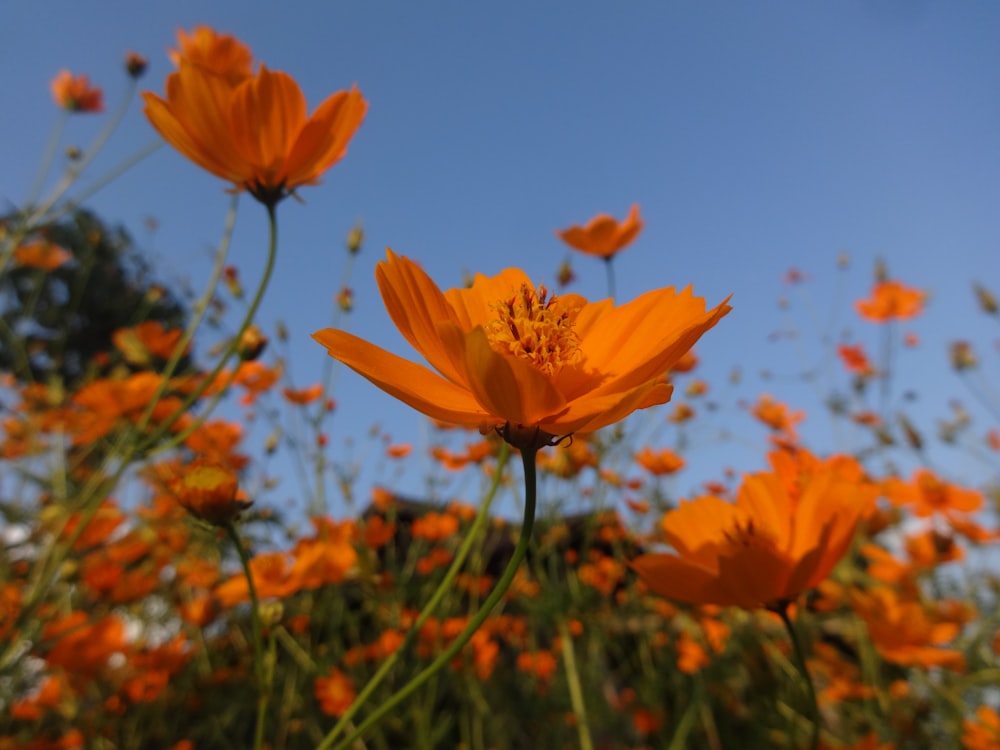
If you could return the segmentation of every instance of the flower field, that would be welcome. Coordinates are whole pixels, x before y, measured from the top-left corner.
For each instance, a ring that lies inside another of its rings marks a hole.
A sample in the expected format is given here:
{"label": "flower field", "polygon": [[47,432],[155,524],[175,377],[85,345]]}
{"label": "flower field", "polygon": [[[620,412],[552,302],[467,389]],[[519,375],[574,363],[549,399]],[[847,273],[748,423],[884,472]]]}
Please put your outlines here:
{"label": "flower field", "polygon": [[[708,298],[694,285],[652,272],[647,289],[631,299],[618,296],[616,275],[649,221],[640,204],[554,229],[568,259],[544,282],[536,269],[506,268],[446,289],[413,254],[367,246],[360,222],[342,242],[345,279],[359,259],[370,260],[387,319],[407,343],[406,355],[348,331],[355,302],[351,285],[331,286],[335,314],[302,335],[260,315],[279,257],[287,210],[351,159],[370,112],[364,82],[312,101],[291,73],[272,69],[243,40],[207,25],[178,31],[165,78],[153,80],[142,54],[128,53],[121,72],[147,123],[177,161],[215,181],[231,211],[198,290],[163,284],[126,231],[88,208],[78,186],[135,180],[142,154],[101,176],[87,170],[121,123],[88,76],[65,69],[50,83],[58,138],[84,118],[105,118],[92,149],[43,154],[39,188],[0,220],[0,750],[303,748],[334,750],[565,748],[596,750],[779,748],[900,750],[1000,748],[1000,408],[1000,337],[972,340],[958,331],[930,378],[955,392],[949,413],[930,422],[901,388],[928,309],[959,303],[908,283],[905,268],[857,269],[842,259],[835,273],[863,277],[870,293],[840,305],[861,335],[809,341],[823,356],[821,406],[802,407],[775,382],[752,401],[725,401],[724,362],[702,362],[700,347],[742,314],[739,297]],[[394,440],[384,424],[350,440],[376,455],[363,472],[345,452],[337,399],[364,380],[371,403],[397,400],[426,417],[427,446]],[[738,472],[692,439],[721,415],[761,448],[757,465]],[[260,276],[246,273],[227,256],[246,213],[265,218]],[[969,285],[965,310],[986,326],[1000,324],[1000,306],[986,277]],[[293,336],[327,355],[320,373],[297,371],[287,352]],[[273,478],[296,474],[309,492],[294,509],[277,501]],[[793,267],[784,278],[787,308],[812,281]],[[576,291],[583,274],[607,283],[607,295],[594,300]],[[850,440],[816,439],[818,411]],[[425,482],[398,482],[403,466],[431,467]],[[265,441],[244,439],[263,425]]]}

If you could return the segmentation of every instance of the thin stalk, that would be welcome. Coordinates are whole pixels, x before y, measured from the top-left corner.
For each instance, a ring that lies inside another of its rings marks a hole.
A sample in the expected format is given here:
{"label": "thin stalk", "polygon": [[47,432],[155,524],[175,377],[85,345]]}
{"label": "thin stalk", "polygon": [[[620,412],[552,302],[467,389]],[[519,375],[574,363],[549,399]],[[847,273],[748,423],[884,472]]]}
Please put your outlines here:
{"label": "thin stalk", "polygon": [[810,704],[810,711],[812,723],[812,729],[809,748],[816,750],[819,746],[821,721],[818,702],[814,684],[806,662],[804,651],[797,633],[788,615],[788,605],[777,608],[777,612],[784,624],[793,647],[796,665],[804,679],[806,683]]}
{"label": "thin stalk", "polygon": [[525,479],[525,506],[523,522],[517,544],[506,569],[490,595],[462,632],[433,662],[368,716],[353,733],[334,746],[332,744],[336,735],[332,731],[316,750],[328,750],[332,746],[337,750],[345,750],[358,737],[381,720],[388,713],[426,683],[456,656],[490,615],[495,606],[501,601],[512,583],[529,546],[535,517],[537,476],[536,467],[537,446],[521,447]]}
{"label": "thin stalk", "polygon": [[580,750],[593,750],[593,745],[580,678],[576,663],[574,646],[571,635],[565,621],[560,621],[558,627],[562,650],[563,663],[566,674],[572,709],[576,721]]}
{"label": "thin stalk", "polygon": [[[277,246],[277,224],[275,206],[268,204],[269,232],[269,241],[265,269],[255,294],[239,328],[213,369],[187,397],[177,412],[163,422],[148,440],[147,445],[151,446],[159,440],[215,380],[224,368],[228,360],[236,350],[244,334],[251,324],[261,303],[275,265]],[[194,419],[182,436],[175,435],[163,445],[157,446],[160,451],[181,443],[184,437],[203,423],[209,414],[206,409]]]}
{"label": "thin stalk", "polygon": [[136,80],[130,77],[128,89],[112,115],[106,126],[100,132],[91,145],[75,163],[68,168],[60,181],[38,209],[32,211],[27,223],[30,227],[46,219],[46,215],[74,183],[80,175],[101,150],[121,121],[127,111],[136,87]]}
{"label": "thin stalk", "polygon": [[258,694],[257,711],[253,750],[262,750],[270,682],[266,677],[266,669],[264,661],[262,629],[259,608],[259,602],[254,582],[248,553],[233,523],[229,521],[225,526],[226,533],[236,547],[247,582],[251,608],[252,637],[254,648],[254,668]]}
{"label": "thin stalk", "polygon": [[[399,659],[400,655],[406,651],[416,638],[422,627],[446,595],[452,591],[452,584],[483,529],[489,517],[488,512],[500,484],[509,453],[509,445],[503,443],[491,485],[476,517],[445,576],[408,631],[401,646],[388,656],[329,733],[318,748],[326,748],[349,726],[349,722],[388,674]],[[355,730],[355,736],[360,733]]]}
{"label": "thin stalk", "polygon": [[605,263],[608,290],[608,294],[611,299],[614,300],[616,287],[614,270],[613,265],[613,256],[610,256],[604,259]]}

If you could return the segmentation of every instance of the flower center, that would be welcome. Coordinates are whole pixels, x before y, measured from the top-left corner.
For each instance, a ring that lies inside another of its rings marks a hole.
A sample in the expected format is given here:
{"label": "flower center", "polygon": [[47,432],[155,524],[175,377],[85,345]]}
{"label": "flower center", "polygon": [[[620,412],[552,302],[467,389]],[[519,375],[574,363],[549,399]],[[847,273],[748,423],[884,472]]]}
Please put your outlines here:
{"label": "flower center", "polygon": [[725,540],[725,546],[730,553],[737,554],[743,549],[755,548],[772,550],[776,550],[776,541],[769,531],[758,526],[752,518],[748,518],[744,521],[738,521],[729,529],[722,533]]}
{"label": "flower center", "polygon": [[557,374],[564,366],[577,364],[584,358],[579,346],[579,335],[572,329],[578,309],[571,308],[541,285],[536,290],[523,283],[520,288],[493,307],[498,317],[487,325],[486,331],[493,348],[500,353],[509,354],[530,360],[535,367],[551,376]]}

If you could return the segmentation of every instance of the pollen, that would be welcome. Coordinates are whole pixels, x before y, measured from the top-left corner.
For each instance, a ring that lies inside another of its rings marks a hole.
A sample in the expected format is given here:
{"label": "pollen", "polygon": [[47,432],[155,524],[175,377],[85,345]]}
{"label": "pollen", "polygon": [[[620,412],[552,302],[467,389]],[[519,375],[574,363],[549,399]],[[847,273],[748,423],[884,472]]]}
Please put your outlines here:
{"label": "pollen", "polygon": [[514,291],[506,298],[492,307],[498,316],[487,327],[487,334],[493,347],[496,351],[530,360],[534,366],[548,375],[553,376],[566,366],[579,364],[583,359],[579,337],[573,327],[578,310],[566,304],[554,294],[550,296],[546,287],[541,285],[535,290],[527,284],[522,284],[521,288]]}

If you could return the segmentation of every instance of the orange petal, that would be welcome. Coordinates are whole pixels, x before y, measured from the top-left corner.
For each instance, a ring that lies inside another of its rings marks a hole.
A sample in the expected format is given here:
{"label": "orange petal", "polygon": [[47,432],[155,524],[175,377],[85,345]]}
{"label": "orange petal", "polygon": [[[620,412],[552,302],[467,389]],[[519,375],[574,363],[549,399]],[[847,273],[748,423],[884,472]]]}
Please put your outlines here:
{"label": "orange petal", "polygon": [[453,384],[424,367],[408,361],[372,345],[356,336],[334,329],[324,329],[313,334],[313,338],[328,349],[329,354],[360,374],[386,392],[432,418],[476,428],[489,420],[489,414],[483,410],[468,391]]}
{"label": "orange petal", "polygon": [[438,326],[442,336],[447,338],[453,347],[463,349],[468,387],[485,410],[501,421],[516,425],[537,426],[550,416],[559,413],[565,406],[565,400],[546,375],[532,366],[530,362],[516,357],[506,357],[493,350],[482,326],[464,334],[456,323],[448,322]]}
{"label": "orange petal", "polygon": [[426,358],[429,363],[447,378],[457,384],[464,384],[465,377],[461,363],[462,357],[460,350],[448,351],[441,339],[437,327],[440,322],[454,319],[453,311],[438,287],[420,267],[406,257],[397,256],[387,248],[387,261],[376,265],[376,278],[388,313],[397,327],[411,345]]}

